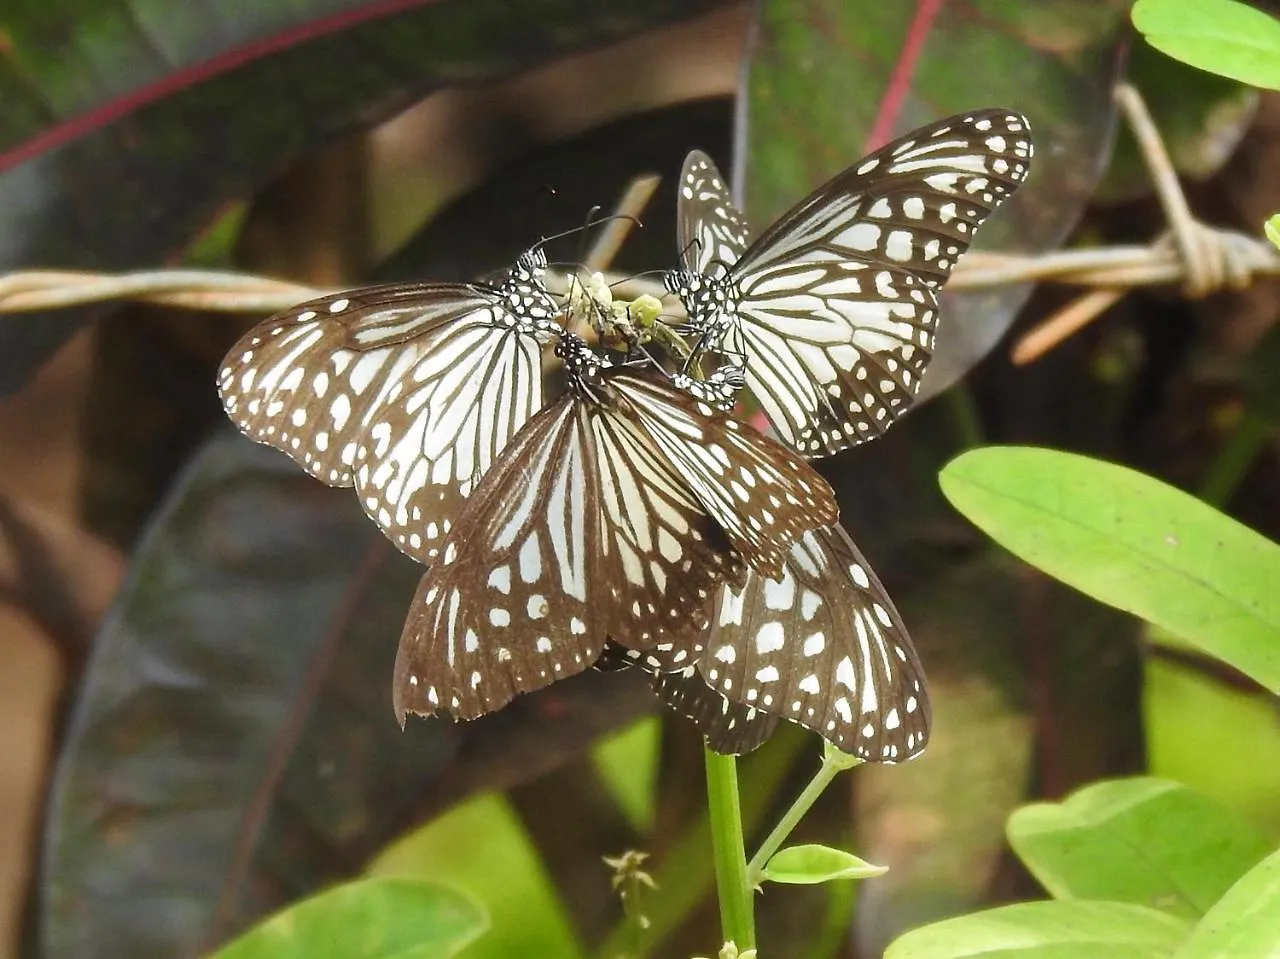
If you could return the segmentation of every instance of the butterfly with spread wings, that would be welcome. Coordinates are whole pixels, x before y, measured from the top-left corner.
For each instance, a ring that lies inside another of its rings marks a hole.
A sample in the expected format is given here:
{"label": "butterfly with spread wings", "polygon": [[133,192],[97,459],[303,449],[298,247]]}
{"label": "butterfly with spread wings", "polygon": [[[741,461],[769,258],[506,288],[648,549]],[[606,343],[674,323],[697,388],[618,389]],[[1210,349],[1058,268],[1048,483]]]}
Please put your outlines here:
{"label": "butterfly with spread wings", "polygon": [[442,544],[439,561],[425,573],[413,602],[397,655],[393,693],[396,714],[446,712],[465,720],[496,710],[515,696],[584,670],[597,661],[608,638],[635,649],[692,648],[702,639],[715,592],[723,582],[740,582],[749,568],[778,577],[787,549],[811,527],[833,523],[838,515],[831,489],[795,453],[670,385],[663,373],[613,363],[567,332],[555,350],[564,360],[569,387],[561,398],[530,419],[476,487]]}
{"label": "butterfly with spread wings", "polygon": [[710,158],[696,150],[687,157],[680,182],[677,220],[683,269],[667,274],[666,287],[681,298],[700,346],[745,364],[745,380],[782,440],[807,456],[826,456],[882,434],[912,403],[933,350],[940,289],[984,220],[1026,177],[1032,152],[1028,123],[1021,115],[996,108],[943,119],[890,143],[817,189],[749,244],[747,225]]}
{"label": "butterfly with spread wings", "polygon": [[223,404],[231,420],[252,439],[283,450],[315,477],[332,486],[354,486],[364,510],[400,549],[421,563],[433,560],[460,507],[478,481],[524,423],[542,406],[541,350],[560,330],[560,306],[542,284],[546,255],[537,246],[523,254],[501,284],[410,284],[379,286],[319,298],[267,319],[243,336],[226,358],[217,379]]}

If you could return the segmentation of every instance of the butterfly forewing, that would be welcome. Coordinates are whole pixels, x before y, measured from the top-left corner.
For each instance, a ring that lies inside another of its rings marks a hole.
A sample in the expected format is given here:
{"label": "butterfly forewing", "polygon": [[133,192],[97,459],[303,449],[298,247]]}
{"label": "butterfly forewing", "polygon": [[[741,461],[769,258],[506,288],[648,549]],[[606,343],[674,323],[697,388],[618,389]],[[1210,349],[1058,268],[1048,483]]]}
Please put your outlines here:
{"label": "butterfly forewing", "polygon": [[610,380],[611,387],[625,403],[625,410],[683,476],[700,503],[726,533],[730,543],[752,567],[771,577],[779,575],[788,548],[806,530],[835,523],[839,511],[827,483],[794,453],[737,420],[655,378],[623,372]]}
{"label": "butterfly forewing", "polygon": [[699,667],[709,685],[735,700],[810,728],[844,751],[874,762],[901,762],[921,752],[929,739],[930,711],[922,668],[900,617],[871,568],[840,526],[808,532],[792,549],[782,579],[771,582],[751,573],[744,589],[722,591]]}
{"label": "butterfly forewing", "polygon": [[[376,386],[387,379],[397,358],[393,350],[378,351],[362,366],[355,385],[345,381],[360,353],[348,348],[354,326],[358,326],[366,312],[384,309],[377,289],[365,300],[356,301],[344,294],[312,300],[266,320],[245,334],[229,352],[219,373],[218,383],[225,409],[235,424],[253,439],[282,449],[314,476],[331,485],[353,485],[354,463],[365,414],[380,392]],[[491,310],[490,302],[460,287],[449,290],[448,310],[426,314],[417,335],[428,335],[446,323]],[[419,305],[406,311],[412,318],[425,315]],[[393,288],[411,291],[421,300],[421,286]]]}
{"label": "butterfly forewing", "polygon": [[605,408],[591,407],[590,414],[597,458],[601,536],[601,573],[607,576],[609,602],[616,611],[610,618],[609,635],[633,649],[647,649],[659,644],[680,649],[700,639],[708,624],[711,604],[722,581],[741,583],[746,575],[740,559],[729,547],[726,536],[692,494],[686,477],[681,476],[634,423]]}
{"label": "butterfly forewing", "polygon": [[821,186],[759,236],[735,269],[741,276],[773,264],[836,256],[905,269],[936,288],[941,286],[987,216],[1026,178],[1032,151],[1028,122],[1023,116],[996,108],[948,118],[918,129],[890,143]]}
{"label": "butterfly forewing", "polygon": [[696,150],[689,153],[684,163],[679,187],[680,199],[678,206],[678,241],[684,268],[709,276],[723,275],[741,256],[747,247],[749,228],[745,218],[732,201],[730,192],[715,164],[704,152]]}
{"label": "butterfly forewing", "polygon": [[285,451],[316,477],[334,486],[355,486],[363,508],[397,546],[420,562],[432,560],[453,516],[485,470],[542,401],[540,346],[556,329],[549,297],[537,295],[536,276],[524,268],[523,261],[506,285],[495,289],[472,284],[383,286],[318,299],[271,318],[246,334],[228,355],[218,379],[228,416],[250,437]]}
{"label": "butterfly forewing", "polygon": [[479,486],[444,542],[439,561],[423,576],[403,631],[395,667],[392,703],[402,724],[407,711],[427,715],[443,710],[468,720],[499,708],[516,696],[587,668],[597,658],[605,640],[600,604],[592,602],[591,583],[599,545],[599,527],[591,515],[593,467],[588,423],[574,403],[563,400],[530,420]]}
{"label": "butterfly forewing", "polygon": [[[909,408],[932,353],[937,320],[937,293],[983,221],[1026,177],[1032,150],[1026,118],[1003,110],[986,110],[939,121],[888,145],[819,188],[760,235],[723,277],[709,273],[712,284],[685,284],[683,298],[693,326],[710,329],[726,351],[746,356],[747,383],[782,439],[808,456],[824,456],[880,435]],[[681,239],[714,229],[692,225],[708,203],[681,193]]]}

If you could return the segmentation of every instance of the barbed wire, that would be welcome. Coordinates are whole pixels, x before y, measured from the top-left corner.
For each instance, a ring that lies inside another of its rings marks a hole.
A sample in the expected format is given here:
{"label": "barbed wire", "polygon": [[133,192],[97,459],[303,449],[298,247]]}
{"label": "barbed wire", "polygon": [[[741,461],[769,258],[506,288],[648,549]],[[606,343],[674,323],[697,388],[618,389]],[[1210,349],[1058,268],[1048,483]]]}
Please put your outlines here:
{"label": "barbed wire", "polygon": [[[957,264],[949,289],[979,289],[1045,281],[1091,289],[1018,339],[1011,350],[1014,362],[1023,363],[1036,359],[1106,310],[1135,287],[1176,284],[1190,297],[1201,297],[1223,288],[1243,288],[1261,276],[1280,276],[1280,253],[1266,240],[1237,231],[1209,227],[1192,216],[1161,138],[1137,90],[1122,83],[1115,97],[1134,132],[1171,228],[1149,245],[1130,245],[1025,255],[971,251]],[[167,269],[116,274],[49,270],[19,271],[0,276],[0,313],[16,314],[113,301],[137,301],[192,310],[240,313],[274,313],[334,291],[246,273],[184,269]],[[647,176],[633,180],[616,207],[617,218],[608,224],[584,262],[587,267],[607,261],[626,237],[656,187],[658,178]],[[645,293],[662,298],[666,292],[656,280],[605,273],[618,295],[630,299]],[[569,273],[548,271],[548,287],[562,294],[568,289]]]}

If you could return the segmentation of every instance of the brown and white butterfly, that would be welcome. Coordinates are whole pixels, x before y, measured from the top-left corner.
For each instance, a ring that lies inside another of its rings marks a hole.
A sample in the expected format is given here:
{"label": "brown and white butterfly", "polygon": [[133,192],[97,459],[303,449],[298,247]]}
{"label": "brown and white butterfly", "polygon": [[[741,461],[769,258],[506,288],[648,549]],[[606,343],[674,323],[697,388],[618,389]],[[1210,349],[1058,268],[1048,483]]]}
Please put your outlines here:
{"label": "brown and white butterfly", "polygon": [[711,159],[697,150],[687,156],[679,188],[677,222],[683,269],[667,274],[667,288],[681,297],[699,346],[745,365],[746,382],[781,439],[807,456],[825,456],[881,435],[912,403],[933,350],[940,290],[986,218],[1026,179],[1033,150],[1026,118],[1002,109],[986,109],[938,121],[887,144],[814,191],[748,245],[748,227]]}

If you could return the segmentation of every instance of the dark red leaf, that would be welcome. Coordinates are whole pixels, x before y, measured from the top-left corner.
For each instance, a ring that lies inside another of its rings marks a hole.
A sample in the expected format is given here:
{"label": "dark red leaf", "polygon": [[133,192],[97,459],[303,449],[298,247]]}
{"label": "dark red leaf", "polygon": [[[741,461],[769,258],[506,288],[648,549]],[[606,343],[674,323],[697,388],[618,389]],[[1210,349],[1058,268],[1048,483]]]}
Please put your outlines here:
{"label": "dark red leaf", "polygon": [[193,957],[263,913],[325,882],[352,874],[390,838],[476,789],[509,786],[580,755],[592,739],[657,705],[640,677],[591,674],[559,684],[474,724],[414,721],[402,733],[390,707],[390,676],[400,629],[421,568],[395,552],[363,515],[349,490],[329,490],[302,474],[286,458],[235,435],[217,439],[198,455],[141,543],[129,582],[97,640],[57,767],[46,831],[40,931],[47,957]]}

